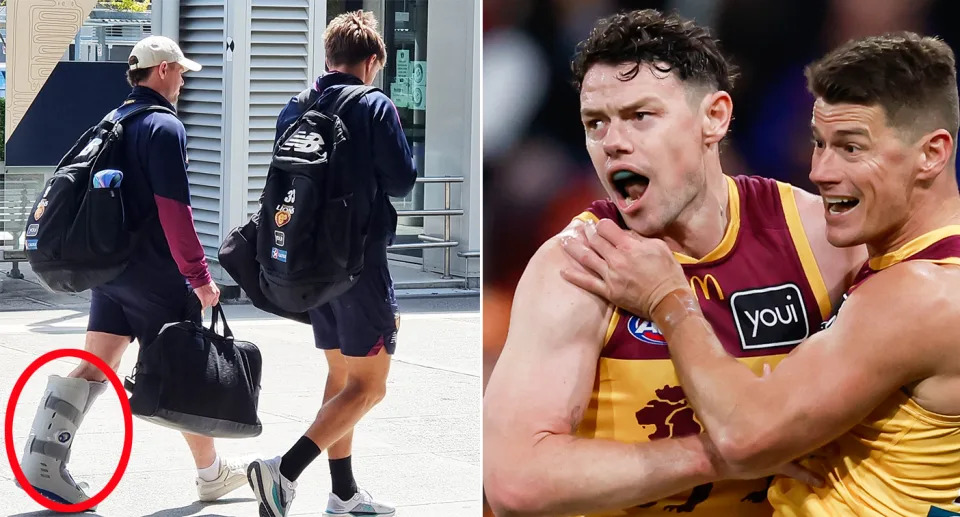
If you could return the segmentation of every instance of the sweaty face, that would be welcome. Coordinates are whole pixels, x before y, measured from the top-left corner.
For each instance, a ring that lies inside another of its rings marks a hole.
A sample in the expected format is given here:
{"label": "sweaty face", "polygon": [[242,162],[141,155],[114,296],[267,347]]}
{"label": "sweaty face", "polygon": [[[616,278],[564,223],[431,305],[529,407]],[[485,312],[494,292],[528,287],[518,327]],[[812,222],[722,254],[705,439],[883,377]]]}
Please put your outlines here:
{"label": "sweaty face", "polygon": [[581,117],[585,132],[587,149],[602,185],[618,207],[629,227],[645,236],[660,236],[704,189],[702,123],[696,106],[691,107],[688,88],[671,73],[662,73],[644,64],[637,75],[628,81],[621,80],[622,74],[632,68],[632,64],[613,65],[595,64],[586,72],[581,89]]}
{"label": "sweaty face", "polygon": [[818,98],[814,105],[812,127],[814,148],[810,178],[818,187],[824,201],[828,241],[835,246],[849,246],[881,241],[898,230],[907,220],[910,210],[909,201],[913,186],[913,164],[917,163],[918,146],[904,141],[895,128],[888,126],[885,112],[881,107],[850,104],[829,104]]}

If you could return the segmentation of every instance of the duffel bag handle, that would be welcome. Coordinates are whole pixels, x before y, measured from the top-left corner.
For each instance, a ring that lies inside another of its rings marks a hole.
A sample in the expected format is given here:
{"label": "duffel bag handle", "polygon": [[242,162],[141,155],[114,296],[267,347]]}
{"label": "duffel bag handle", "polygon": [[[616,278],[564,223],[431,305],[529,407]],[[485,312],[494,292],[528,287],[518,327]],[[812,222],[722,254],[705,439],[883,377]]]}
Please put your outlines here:
{"label": "duffel bag handle", "polygon": [[219,303],[213,307],[212,320],[209,330],[216,333],[216,328],[218,321],[222,318],[223,333],[221,335],[226,338],[233,339],[233,334],[228,324],[221,304]]}

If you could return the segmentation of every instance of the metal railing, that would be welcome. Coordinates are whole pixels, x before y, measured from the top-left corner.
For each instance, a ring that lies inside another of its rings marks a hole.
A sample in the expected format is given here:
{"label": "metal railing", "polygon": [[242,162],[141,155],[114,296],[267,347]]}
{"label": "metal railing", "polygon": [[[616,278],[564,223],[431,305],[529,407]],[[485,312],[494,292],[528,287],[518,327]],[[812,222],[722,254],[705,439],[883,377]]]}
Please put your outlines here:
{"label": "metal railing", "polygon": [[[421,242],[391,245],[387,250],[432,249],[442,248],[444,252],[442,279],[451,279],[451,250],[459,245],[459,241],[452,240],[452,216],[464,216],[464,209],[452,209],[452,183],[464,183],[464,177],[450,177],[423,177],[415,179],[417,183],[425,184],[429,183],[433,184],[442,183],[444,187],[444,203],[442,209],[404,210],[397,210],[398,216],[419,217],[444,217],[443,237],[424,234],[417,235]],[[22,231],[21,220],[25,222],[25,215],[32,204],[32,191],[29,195],[24,181],[8,181],[6,192],[0,192],[0,205],[0,233],[4,230],[4,226],[11,224]],[[14,272],[18,274],[17,262],[25,259],[25,254],[22,249],[17,249],[15,240],[12,245],[0,246],[0,261],[14,261]],[[467,259],[479,257],[479,251],[460,252],[458,256]],[[11,214],[5,205],[14,200],[10,197],[16,197],[15,209]],[[15,191],[9,188],[14,185],[20,187]],[[30,186],[39,188],[42,184]],[[15,215],[20,217],[10,217]]]}
{"label": "metal railing", "polygon": [[12,262],[12,269],[6,275],[11,278],[24,279],[23,275],[19,268],[19,262],[26,262],[26,254],[23,248],[25,228],[29,213],[35,200],[35,196],[44,185],[43,178],[35,179],[29,179],[8,173],[0,175],[0,262]]}
{"label": "metal railing", "polygon": [[406,210],[397,210],[398,216],[421,217],[444,217],[443,237],[439,237],[425,234],[418,235],[419,243],[398,244],[390,246],[387,250],[399,250],[444,248],[444,255],[443,280],[452,278],[450,273],[451,265],[451,249],[458,246],[460,242],[451,240],[451,217],[464,215],[464,209],[451,209],[451,184],[464,182],[464,177],[417,177],[416,182],[421,184],[432,183],[444,183],[444,204],[442,209]]}

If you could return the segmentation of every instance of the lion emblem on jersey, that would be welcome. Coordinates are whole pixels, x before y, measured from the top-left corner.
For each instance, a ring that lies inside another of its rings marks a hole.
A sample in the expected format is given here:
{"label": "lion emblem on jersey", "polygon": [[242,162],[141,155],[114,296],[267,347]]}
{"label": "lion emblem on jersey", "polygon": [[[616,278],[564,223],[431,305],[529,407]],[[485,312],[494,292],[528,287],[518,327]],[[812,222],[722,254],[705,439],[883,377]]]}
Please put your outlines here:
{"label": "lion emblem on jersey", "polygon": [[[681,387],[667,385],[662,388],[654,391],[658,398],[649,402],[635,414],[637,422],[641,427],[655,426],[654,432],[647,437],[651,440],[687,436],[700,433],[702,428],[689,404]],[[675,505],[665,505],[663,509],[670,512],[685,513],[691,512],[709,497],[713,488],[713,483],[708,483],[694,488],[684,503]],[[766,489],[747,494],[740,502],[763,503],[766,499]],[[657,503],[653,502],[638,506],[642,508],[651,507]],[[768,488],[773,478],[769,477],[766,482]]]}
{"label": "lion emblem on jersey", "polygon": [[651,440],[686,436],[700,433],[702,429],[701,425],[696,421],[693,410],[689,405],[681,387],[668,385],[654,391],[658,398],[650,401],[635,414],[639,426],[655,426],[655,431],[647,437]]}

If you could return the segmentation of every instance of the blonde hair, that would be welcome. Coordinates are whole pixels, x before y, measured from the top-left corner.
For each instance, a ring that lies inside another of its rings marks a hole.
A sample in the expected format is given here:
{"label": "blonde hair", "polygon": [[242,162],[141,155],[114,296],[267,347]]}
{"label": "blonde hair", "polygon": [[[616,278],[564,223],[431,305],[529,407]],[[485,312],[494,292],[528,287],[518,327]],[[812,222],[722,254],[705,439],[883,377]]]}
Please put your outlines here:
{"label": "blonde hair", "polygon": [[323,37],[327,62],[332,65],[342,65],[351,66],[360,63],[374,55],[381,66],[386,65],[386,49],[384,41],[377,29],[378,23],[373,12],[359,10],[342,14],[334,18],[325,29]]}

